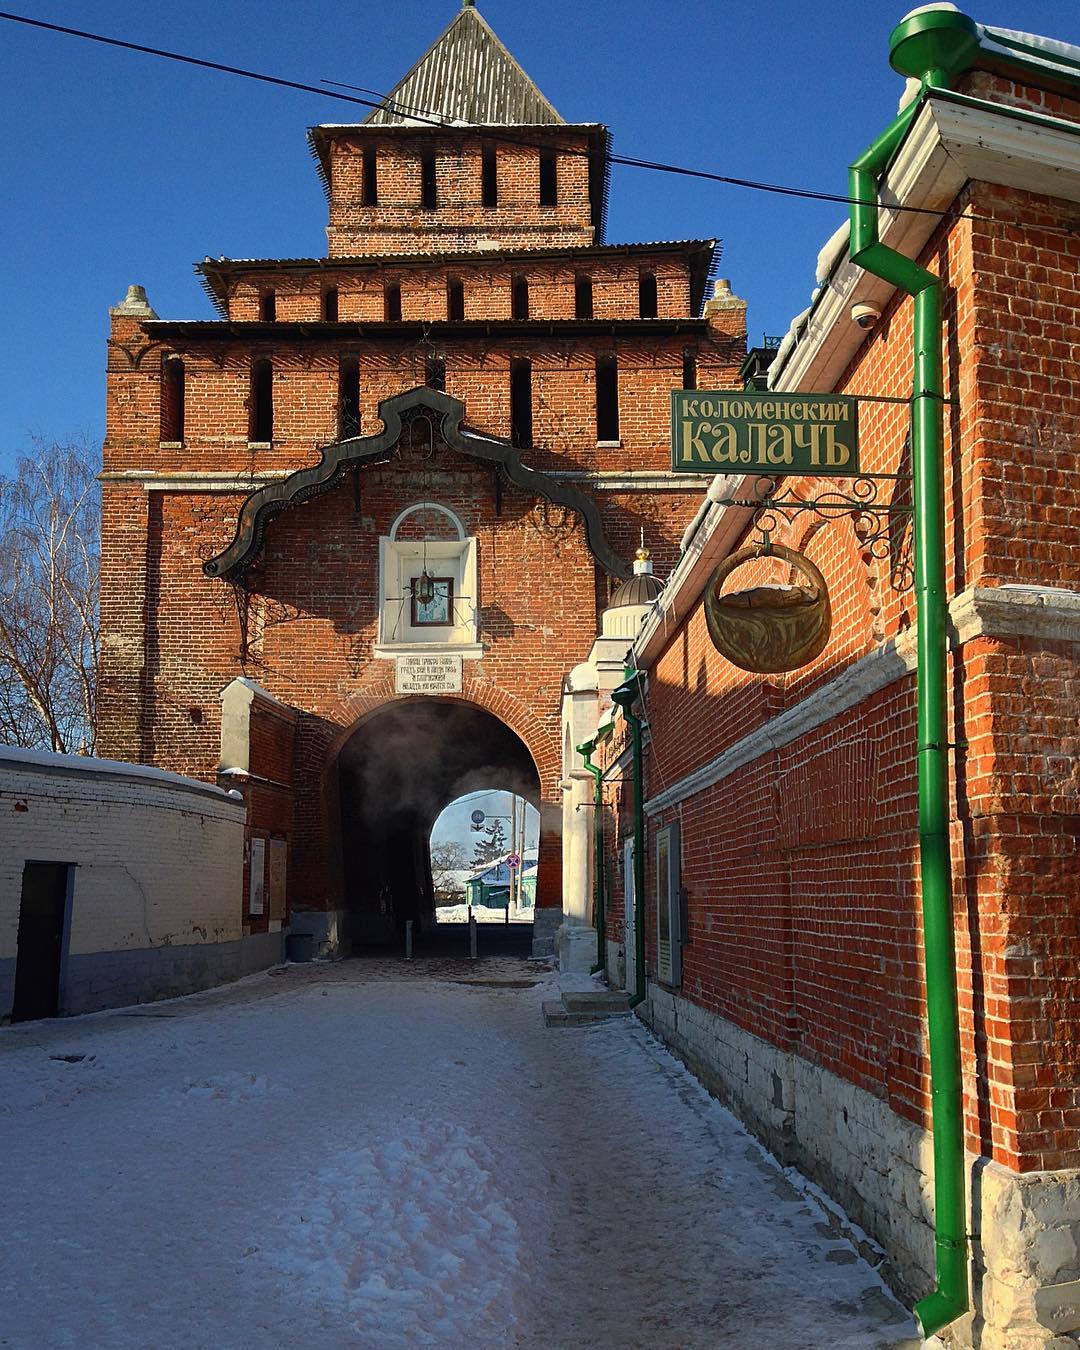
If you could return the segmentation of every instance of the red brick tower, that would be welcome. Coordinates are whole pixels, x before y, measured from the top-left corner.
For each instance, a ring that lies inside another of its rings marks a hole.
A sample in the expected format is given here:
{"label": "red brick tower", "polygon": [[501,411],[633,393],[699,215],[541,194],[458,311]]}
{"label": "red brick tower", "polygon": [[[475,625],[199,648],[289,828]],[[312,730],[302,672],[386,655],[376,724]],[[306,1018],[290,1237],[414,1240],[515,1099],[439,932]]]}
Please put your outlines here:
{"label": "red brick tower", "polygon": [[470,5],[364,124],[314,127],[309,136],[330,201],[327,258],[205,261],[197,268],[221,318],[194,323],[158,319],[137,288],[112,313],[103,519],[101,753],[211,778],[220,773],[246,791],[251,835],[288,843],[288,906],[273,885],[270,913],[245,912],[252,932],[286,921],[328,943],[388,939],[404,919],[431,913],[427,834],[443,805],[474,786],[515,788],[542,809],[537,942],[542,950],[561,913],[559,697],[564,673],[587,653],[612,586],[627,575],[642,530],[662,575],[673,560],[701,485],[668,474],[668,391],[697,378],[711,387],[733,383],[746,341],[741,303],[713,303],[700,319],[716,241],[614,245],[603,242],[609,136],[603,125],[565,123]]}

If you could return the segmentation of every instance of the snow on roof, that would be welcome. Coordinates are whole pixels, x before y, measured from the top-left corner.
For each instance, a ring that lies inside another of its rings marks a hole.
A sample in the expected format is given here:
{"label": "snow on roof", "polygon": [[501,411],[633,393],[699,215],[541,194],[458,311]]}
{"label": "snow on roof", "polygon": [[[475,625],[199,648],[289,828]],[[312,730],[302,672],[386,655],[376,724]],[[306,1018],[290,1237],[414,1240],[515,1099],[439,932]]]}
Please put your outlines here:
{"label": "snow on roof", "polygon": [[20,765],[63,773],[83,774],[89,776],[109,776],[144,779],[161,785],[181,787],[190,791],[201,791],[227,801],[243,800],[235,789],[227,791],[212,784],[150,766],[77,755],[0,745],[0,774],[6,769],[14,772]]}

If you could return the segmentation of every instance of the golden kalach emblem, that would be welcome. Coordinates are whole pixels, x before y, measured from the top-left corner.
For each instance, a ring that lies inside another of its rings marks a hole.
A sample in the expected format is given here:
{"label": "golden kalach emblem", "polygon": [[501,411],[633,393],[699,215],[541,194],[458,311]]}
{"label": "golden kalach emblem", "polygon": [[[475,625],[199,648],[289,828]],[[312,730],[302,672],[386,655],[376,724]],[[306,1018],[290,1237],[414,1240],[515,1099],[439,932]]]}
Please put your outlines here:
{"label": "golden kalach emblem", "polygon": [[[716,649],[733,664],[751,673],[767,674],[791,671],[809,663],[826,647],[831,631],[831,608],[825,580],[817,567],[798,551],[768,541],[741,548],[717,567],[705,591],[705,611],[710,637]],[[764,584],[745,591],[721,594],[721,586],[739,565],[767,556],[776,557],[802,573],[811,584]]]}

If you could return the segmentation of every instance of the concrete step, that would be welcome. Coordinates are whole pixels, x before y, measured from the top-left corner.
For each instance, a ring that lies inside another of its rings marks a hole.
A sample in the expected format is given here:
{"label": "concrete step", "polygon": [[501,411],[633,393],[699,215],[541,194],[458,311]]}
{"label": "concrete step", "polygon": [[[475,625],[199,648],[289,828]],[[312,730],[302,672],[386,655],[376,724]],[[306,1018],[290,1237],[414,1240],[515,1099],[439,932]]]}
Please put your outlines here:
{"label": "concrete step", "polygon": [[603,1013],[609,1015],[629,1013],[629,995],[623,991],[595,990],[597,991],[563,991],[562,1002],[569,1013]]}
{"label": "concrete step", "polygon": [[621,992],[565,992],[560,1000],[545,1000],[542,1005],[545,1027],[572,1027],[589,1025],[617,1017],[629,1015],[628,996]]}

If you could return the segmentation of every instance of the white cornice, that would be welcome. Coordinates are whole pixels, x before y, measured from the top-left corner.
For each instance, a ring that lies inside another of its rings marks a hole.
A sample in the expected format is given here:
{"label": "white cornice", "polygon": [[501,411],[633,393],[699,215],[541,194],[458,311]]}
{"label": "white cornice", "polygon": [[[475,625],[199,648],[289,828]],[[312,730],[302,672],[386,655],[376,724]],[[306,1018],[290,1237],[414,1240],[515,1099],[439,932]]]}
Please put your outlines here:
{"label": "white cornice", "polygon": [[132,469],[99,473],[98,478],[101,482],[137,484],[148,491],[249,492],[263,483],[279,480],[287,476],[290,470],[268,470],[242,474],[217,472],[181,471],[174,472],[145,469]]}
{"label": "white cornice", "polygon": [[[1080,125],[943,91],[930,95],[914,121],[882,185],[881,198],[884,203],[921,209],[899,212],[883,207],[879,214],[880,241],[908,257],[917,257],[940,222],[934,212],[948,210],[967,181],[977,180],[1071,200],[1080,200]],[[845,255],[833,271],[810,313],[804,331],[771,382],[778,391],[831,391],[869,335],[850,320],[851,305],[863,302],[882,309],[894,294],[894,287],[857,267]]]}

